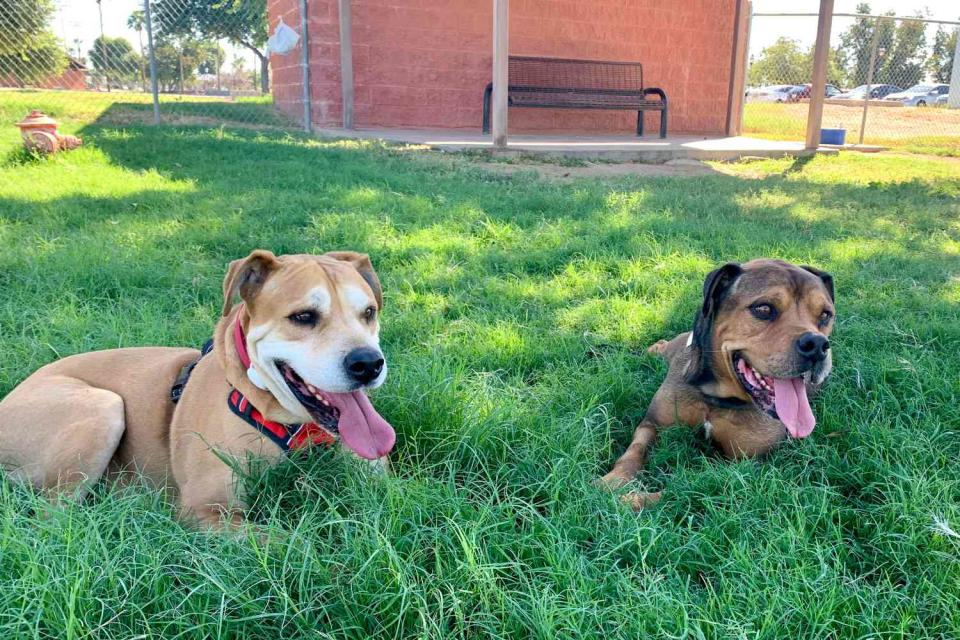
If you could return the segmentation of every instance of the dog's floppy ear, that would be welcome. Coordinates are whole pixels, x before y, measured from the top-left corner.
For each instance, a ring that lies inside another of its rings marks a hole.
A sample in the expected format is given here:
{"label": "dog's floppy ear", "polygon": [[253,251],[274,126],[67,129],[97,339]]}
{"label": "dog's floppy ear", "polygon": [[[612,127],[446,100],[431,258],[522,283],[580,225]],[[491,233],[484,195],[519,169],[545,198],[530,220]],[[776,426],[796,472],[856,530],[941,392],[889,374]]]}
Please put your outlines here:
{"label": "dog's floppy ear", "polygon": [[259,249],[254,251],[245,258],[232,261],[228,267],[223,284],[223,294],[224,298],[222,315],[226,316],[233,307],[233,298],[237,292],[244,301],[249,301],[262,286],[271,272],[277,268],[279,264],[275,255],[269,251]]}
{"label": "dog's floppy ear", "polygon": [[697,313],[692,334],[692,345],[696,350],[687,373],[687,381],[693,384],[706,382],[712,379],[713,373],[710,365],[712,350],[712,328],[720,305],[733,284],[743,271],[739,264],[728,263],[709,273],[703,285],[703,300],[701,308]]}
{"label": "dog's floppy ear", "polygon": [[371,288],[377,302],[378,309],[383,309],[382,288],[379,279],[373,267],[368,255],[350,251],[337,251],[324,254],[325,256],[351,264]]}
{"label": "dog's floppy ear", "polygon": [[811,273],[820,278],[828,292],[831,301],[834,301],[834,283],[832,275],[826,272],[807,265],[801,265],[801,268]]}

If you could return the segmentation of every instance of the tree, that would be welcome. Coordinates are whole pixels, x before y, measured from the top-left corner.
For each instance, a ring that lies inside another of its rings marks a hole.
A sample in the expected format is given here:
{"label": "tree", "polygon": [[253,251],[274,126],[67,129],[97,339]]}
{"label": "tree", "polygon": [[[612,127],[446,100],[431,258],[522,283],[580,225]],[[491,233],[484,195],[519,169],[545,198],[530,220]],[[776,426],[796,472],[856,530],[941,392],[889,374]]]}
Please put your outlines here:
{"label": "tree", "polygon": [[128,28],[137,32],[139,44],[140,64],[140,71],[142,90],[147,92],[146,75],[144,65],[145,57],[142,33],[145,27],[146,16],[144,10],[135,10],[130,15],[127,20],[126,24]]}
{"label": "tree", "polygon": [[[873,82],[880,83],[877,71],[883,68],[889,51],[893,48],[896,32],[895,20],[869,18],[857,18],[853,25],[840,35],[842,56],[848,62],[846,84],[853,86],[864,84],[868,81],[871,53],[875,36],[877,45]],[[868,3],[857,4],[856,13],[869,14],[871,9]],[[894,15],[891,11],[887,15]]]}
{"label": "tree", "polygon": [[957,42],[958,30],[945,31],[941,25],[936,32],[931,54],[926,64],[926,70],[933,78],[935,82],[946,83],[950,82]]}
{"label": "tree", "polygon": [[89,59],[94,69],[115,81],[125,80],[129,81],[136,77],[137,70],[140,66],[139,56],[134,50],[132,46],[125,38],[117,37],[102,36],[95,39],[92,47],[88,53]]}
{"label": "tree", "polygon": [[[814,52],[814,46],[805,51],[801,50],[799,42],[782,36],[772,45],[764,49],[756,60],[752,61],[749,72],[750,85],[783,84],[805,84],[811,82]],[[838,51],[831,49],[828,55],[827,82],[840,85],[842,78],[842,69],[838,62]]]}
{"label": "tree", "polygon": [[[904,87],[909,87],[921,82],[923,75],[924,51],[926,42],[925,33],[925,25],[919,22],[903,20],[896,28],[893,45],[886,56],[882,66],[878,67],[879,82]],[[922,17],[921,13],[916,17]]]}
{"label": "tree", "polygon": [[157,0],[154,6],[157,23],[165,34],[180,36],[190,36],[202,39],[215,39],[224,38],[253,52],[260,61],[261,73],[261,93],[269,93],[269,58],[265,50],[267,35],[266,0]]}
{"label": "tree", "polygon": [[[869,68],[872,50],[876,41],[875,61],[872,82],[876,84],[893,84],[906,87],[922,81],[924,63],[925,31],[923,23],[905,20],[898,22],[892,19],[858,18],[853,25],[841,34],[841,56],[846,62],[847,80],[850,85],[865,84],[870,77]],[[870,14],[870,4],[862,3],[857,6],[857,13]],[[892,16],[894,12],[886,12],[885,16]]]}
{"label": "tree", "polygon": [[48,78],[59,76],[66,69],[68,58],[65,49],[49,28],[55,9],[54,0],[0,0],[0,66],[0,78],[8,77],[22,84],[33,84]]}
{"label": "tree", "polygon": [[760,55],[750,66],[748,80],[751,85],[786,84],[801,84],[809,81],[810,69],[807,57],[801,49],[798,41],[785,37],[780,37],[774,44],[763,49]]}
{"label": "tree", "polygon": [[186,85],[192,84],[197,72],[213,72],[218,53],[222,58],[222,52],[216,43],[204,42],[192,37],[173,37],[165,35],[155,41],[158,85],[162,91],[169,92],[177,91],[182,93]]}

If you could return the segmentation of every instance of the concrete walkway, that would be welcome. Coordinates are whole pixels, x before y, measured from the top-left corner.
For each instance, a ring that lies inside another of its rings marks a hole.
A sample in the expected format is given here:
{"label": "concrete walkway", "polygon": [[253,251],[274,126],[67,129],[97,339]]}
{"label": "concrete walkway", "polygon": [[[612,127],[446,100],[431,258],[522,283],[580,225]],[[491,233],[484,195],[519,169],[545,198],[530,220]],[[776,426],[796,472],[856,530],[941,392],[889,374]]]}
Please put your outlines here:
{"label": "concrete walkway", "polygon": [[[813,153],[804,149],[803,142],[777,141],[745,137],[671,136],[665,139],[650,135],[642,138],[626,135],[514,135],[509,138],[507,152],[495,151],[489,135],[469,131],[447,130],[360,129],[356,130],[332,129],[316,130],[319,135],[359,139],[379,139],[390,142],[423,145],[439,150],[454,151],[478,150],[494,153],[512,153],[548,156],[576,157],[587,159],[659,163],[680,159],[713,160],[732,160],[746,156],[763,157],[804,156]],[[836,153],[835,150],[819,149],[820,153]]]}

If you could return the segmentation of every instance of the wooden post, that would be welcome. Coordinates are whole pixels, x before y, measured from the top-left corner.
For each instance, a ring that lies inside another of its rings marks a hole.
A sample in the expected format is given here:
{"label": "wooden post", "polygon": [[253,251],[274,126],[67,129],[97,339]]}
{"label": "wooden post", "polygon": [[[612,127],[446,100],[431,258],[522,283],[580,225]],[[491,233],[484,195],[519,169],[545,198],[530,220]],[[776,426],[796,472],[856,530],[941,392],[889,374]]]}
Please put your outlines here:
{"label": "wooden post", "polygon": [[727,111],[726,136],[738,136],[742,134],[745,83],[746,71],[749,47],[749,32],[752,9],[752,3],[748,0],[737,0],[734,24],[734,35],[731,65],[731,75]]}
{"label": "wooden post", "polygon": [[814,54],[812,84],[811,88],[806,137],[805,149],[817,149],[819,145],[825,93],[827,65],[830,46],[830,34],[833,14],[834,0],[820,0],[820,6],[817,35]]}
{"label": "wooden post", "polygon": [[505,149],[507,145],[507,102],[509,75],[508,70],[509,40],[509,0],[493,0],[493,69],[492,78],[493,88],[491,104],[491,121],[494,146],[499,149]]}
{"label": "wooden post", "polygon": [[343,112],[343,128],[349,130],[354,128],[354,90],[352,60],[352,46],[350,0],[339,0],[340,55],[342,104]]}

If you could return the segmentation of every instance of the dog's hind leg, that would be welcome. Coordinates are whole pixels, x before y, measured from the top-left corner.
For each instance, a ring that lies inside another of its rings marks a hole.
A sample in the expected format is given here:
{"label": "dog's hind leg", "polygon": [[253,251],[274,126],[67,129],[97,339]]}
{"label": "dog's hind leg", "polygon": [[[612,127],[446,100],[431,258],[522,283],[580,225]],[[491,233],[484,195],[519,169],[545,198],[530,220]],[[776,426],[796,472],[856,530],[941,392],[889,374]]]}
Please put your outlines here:
{"label": "dog's hind leg", "polygon": [[0,465],[14,478],[43,490],[54,499],[82,499],[105,472],[125,431],[124,403],[120,396],[110,391],[92,386],[77,378],[50,375],[31,379],[18,387],[0,403]]}

